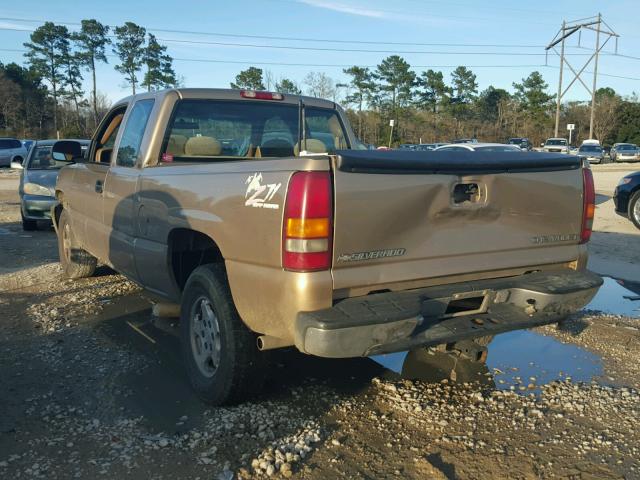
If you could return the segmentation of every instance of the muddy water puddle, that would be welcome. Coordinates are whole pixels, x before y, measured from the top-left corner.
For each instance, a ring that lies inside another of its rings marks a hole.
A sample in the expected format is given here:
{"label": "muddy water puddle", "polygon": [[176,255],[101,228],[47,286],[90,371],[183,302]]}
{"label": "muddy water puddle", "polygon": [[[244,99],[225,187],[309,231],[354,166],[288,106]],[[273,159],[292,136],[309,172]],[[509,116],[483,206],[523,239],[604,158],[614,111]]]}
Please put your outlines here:
{"label": "muddy water puddle", "polygon": [[[406,378],[432,382],[446,379],[459,382],[478,381],[499,389],[508,389],[523,393],[540,392],[540,387],[553,381],[570,379],[577,382],[603,381],[603,363],[599,356],[579,346],[562,342],[552,337],[525,330],[519,330],[498,335],[492,339],[487,348],[486,362],[473,362],[464,357],[436,351],[404,352],[370,357],[392,372]],[[585,310],[632,317],[640,317],[640,283],[627,282],[605,277],[603,286]]]}
{"label": "muddy water puddle", "polygon": [[604,283],[592,301],[586,308],[588,310],[600,311],[605,313],[633,317],[640,317],[640,283],[618,280],[608,277],[604,277]]}

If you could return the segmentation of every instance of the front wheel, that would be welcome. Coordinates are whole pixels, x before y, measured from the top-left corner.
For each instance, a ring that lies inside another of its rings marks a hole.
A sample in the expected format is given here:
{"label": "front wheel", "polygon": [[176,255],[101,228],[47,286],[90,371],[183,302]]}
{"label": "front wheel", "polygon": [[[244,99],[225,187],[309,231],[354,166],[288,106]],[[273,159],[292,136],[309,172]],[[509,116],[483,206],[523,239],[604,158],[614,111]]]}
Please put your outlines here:
{"label": "front wheel", "polygon": [[631,196],[628,207],[628,215],[630,219],[637,228],[640,229],[640,189]]}
{"label": "front wheel", "polygon": [[37,221],[35,220],[26,219],[23,215],[21,215],[22,223],[22,227],[24,231],[32,231],[37,230],[38,226]]}
{"label": "front wheel", "polygon": [[266,354],[258,350],[255,335],[244,325],[235,308],[223,266],[216,263],[197,267],[189,278],[185,286],[181,308],[181,348],[186,369],[193,388],[202,400],[209,404],[218,405],[233,403],[243,400],[260,389],[264,381],[264,373],[266,365]]}
{"label": "front wheel", "polygon": [[84,250],[76,246],[71,226],[69,215],[67,211],[63,209],[58,222],[58,244],[60,263],[63,269],[65,276],[72,279],[78,279],[92,276],[95,271],[97,263],[97,259]]}

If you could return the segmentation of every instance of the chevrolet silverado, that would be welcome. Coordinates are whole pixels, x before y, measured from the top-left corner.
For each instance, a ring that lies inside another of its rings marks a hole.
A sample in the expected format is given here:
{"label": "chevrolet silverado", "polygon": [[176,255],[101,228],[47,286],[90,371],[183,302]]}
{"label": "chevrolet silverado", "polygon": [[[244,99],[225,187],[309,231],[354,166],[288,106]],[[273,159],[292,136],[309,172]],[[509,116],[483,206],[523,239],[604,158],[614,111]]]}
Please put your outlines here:
{"label": "chevrolet silverado", "polygon": [[353,133],[342,109],[331,101],[293,95],[251,91],[183,88],[134,95],[116,103],[99,125],[85,157],[62,169],[54,191],[58,202],[52,212],[63,270],[69,278],[92,276],[98,262],[111,266],[163,301],[180,305],[181,344],[187,372],[195,392],[212,405],[239,400],[261,387],[268,350],[293,346],[305,354],[334,358],[357,357],[440,345],[556,322],[587,305],[603,281],[585,268],[595,200],[593,181],[588,165],[572,155],[525,152],[373,151],[363,149]]}

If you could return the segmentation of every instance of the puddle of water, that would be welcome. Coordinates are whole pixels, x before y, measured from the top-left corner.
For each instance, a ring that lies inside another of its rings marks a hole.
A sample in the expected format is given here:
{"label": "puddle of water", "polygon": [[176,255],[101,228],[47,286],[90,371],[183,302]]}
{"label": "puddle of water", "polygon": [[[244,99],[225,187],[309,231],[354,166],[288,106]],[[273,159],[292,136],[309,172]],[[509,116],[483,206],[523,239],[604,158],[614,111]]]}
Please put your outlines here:
{"label": "puddle of water", "polygon": [[574,381],[588,382],[602,375],[603,371],[601,359],[596,355],[575,345],[561,343],[556,339],[525,330],[520,330],[497,335],[489,345],[486,364],[456,358],[446,353],[430,354],[423,350],[374,356],[369,358],[405,378],[434,382],[452,378],[452,371],[457,382],[478,381],[499,389],[509,389],[513,386],[518,392],[521,385],[525,387],[532,383],[536,388],[524,390],[522,393],[539,392],[539,386],[569,377]]}
{"label": "puddle of water", "polygon": [[[623,315],[633,317],[640,317],[640,300],[633,300],[624,297],[636,298],[640,294],[626,288],[614,278],[604,277],[604,283],[594,298],[584,309],[594,310],[612,314]],[[636,288],[633,284],[628,284],[629,287]]]}
{"label": "puddle of water", "polygon": [[520,330],[506,333],[496,336],[488,347],[487,365],[491,370],[498,369],[505,373],[496,376],[497,387],[501,389],[508,388],[512,385],[523,384],[526,388],[527,384],[541,385],[549,383],[555,380],[563,380],[569,377],[574,381],[587,382],[603,374],[602,362],[599,356],[575,345],[562,343],[554,338],[542,335],[526,330]]}

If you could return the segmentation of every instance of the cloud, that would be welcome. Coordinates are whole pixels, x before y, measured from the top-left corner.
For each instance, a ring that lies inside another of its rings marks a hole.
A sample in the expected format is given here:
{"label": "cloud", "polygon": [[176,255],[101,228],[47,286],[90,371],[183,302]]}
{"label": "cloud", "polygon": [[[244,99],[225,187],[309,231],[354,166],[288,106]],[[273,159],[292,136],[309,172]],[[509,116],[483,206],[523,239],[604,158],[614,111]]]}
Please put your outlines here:
{"label": "cloud", "polygon": [[354,15],[375,18],[382,18],[386,15],[381,11],[368,9],[327,0],[300,0],[298,2],[311,6]]}

